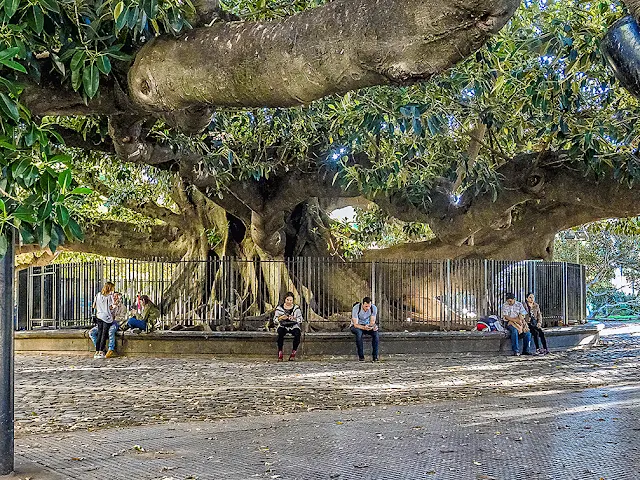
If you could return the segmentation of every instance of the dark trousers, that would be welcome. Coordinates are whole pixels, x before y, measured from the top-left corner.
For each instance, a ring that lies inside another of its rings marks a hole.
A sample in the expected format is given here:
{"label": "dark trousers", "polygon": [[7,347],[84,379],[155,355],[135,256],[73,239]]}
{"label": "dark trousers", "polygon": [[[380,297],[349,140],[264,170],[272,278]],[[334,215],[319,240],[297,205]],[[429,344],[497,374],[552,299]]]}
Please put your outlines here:
{"label": "dark trousers", "polygon": [[543,348],[547,350],[547,345],[544,333],[542,329],[536,326],[529,324],[530,329],[536,349],[540,349],[539,342],[540,340]]}
{"label": "dark trousers", "polygon": [[378,360],[378,356],[379,338],[378,331],[370,330],[364,330],[356,328],[353,326],[351,326],[351,332],[355,335],[357,350],[358,355],[359,359],[364,359],[363,335],[366,334],[372,336],[372,356],[374,360]]}
{"label": "dark trousers", "polygon": [[97,335],[96,348],[96,352],[105,351],[107,340],[108,340],[110,324],[98,319],[97,324],[98,331]]}
{"label": "dark trousers", "polygon": [[284,342],[284,338],[287,334],[291,334],[293,337],[293,351],[297,350],[300,343],[301,337],[301,332],[300,328],[287,329],[287,328],[281,326],[277,328],[278,338],[277,343],[278,347],[278,350],[281,351],[283,350]]}

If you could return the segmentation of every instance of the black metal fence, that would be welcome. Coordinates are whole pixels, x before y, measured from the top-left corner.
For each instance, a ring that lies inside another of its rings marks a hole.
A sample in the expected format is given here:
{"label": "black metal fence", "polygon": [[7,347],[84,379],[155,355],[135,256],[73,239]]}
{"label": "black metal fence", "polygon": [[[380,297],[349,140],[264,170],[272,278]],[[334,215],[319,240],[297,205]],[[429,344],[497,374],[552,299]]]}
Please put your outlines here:
{"label": "black metal fence", "polygon": [[388,330],[471,329],[480,316],[498,314],[507,292],[512,292],[523,302],[527,292],[534,291],[541,306],[546,325],[561,325],[584,322],[586,317],[585,270],[579,265],[556,262],[527,261],[459,260],[429,261],[415,260],[364,262],[346,262],[336,258],[297,258],[265,261],[224,258],[202,261],[135,261],[116,259],[35,267],[19,272],[17,329],[81,327],[91,325],[91,304],[104,282],[113,281],[129,306],[137,306],[137,295],[148,295],[160,307],[164,326],[205,324],[215,330],[258,329],[263,326],[268,315],[286,291],[293,291],[312,330],[340,330],[348,324],[352,305],[365,296],[371,296],[378,307],[381,327]]}

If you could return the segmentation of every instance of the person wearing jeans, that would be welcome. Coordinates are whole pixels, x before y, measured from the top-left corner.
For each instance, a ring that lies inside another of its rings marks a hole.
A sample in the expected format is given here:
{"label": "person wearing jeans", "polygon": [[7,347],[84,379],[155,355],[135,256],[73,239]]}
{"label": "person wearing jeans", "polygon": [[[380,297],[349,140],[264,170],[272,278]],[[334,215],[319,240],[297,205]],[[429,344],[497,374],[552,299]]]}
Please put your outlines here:
{"label": "person wearing jeans", "polygon": [[[127,320],[127,315],[128,313],[126,308],[122,301],[122,294],[116,291],[113,295],[113,304],[111,308],[111,313],[114,321],[110,325],[108,331],[108,343],[107,352],[105,356],[106,358],[110,358],[116,355],[115,351],[116,349],[116,335],[120,324]],[[89,336],[96,347],[98,342],[98,328],[96,324],[89,332]]]}
{"label": "person wearing jeans", "polygon": [[525,319],[527,313],[522,303],[516,301],[515,296],[511,293],[506,294],[506,301],[502,307],[502,317],[511,335],[512,353],[516,356],[520,356],[520,350],[519,341],[521,336],[523,341],[522,355],[534,355],[534,353],[530,352],[531,334]]}
{"label": "person wearing jeans", "polygon": [[[108,332],[108,352],[115,351],[116,341],[116,332],[118,331],[119,323],[114,321],[111,325]],[[97,346],[98,336],[98,327],[94,326],[89,332],[89,336],[94,344],[94,346]]]}
{"label": "person wearing jeans", "polygon": [[377,307],[373,305],[370,297],[364,297],[362,301],[355,304],[352,310],[351,332],[355,335],[356,344],[359,361],[364,361],[365,357],[364,354],[363,335],[370,335],[372,339],[372,355],[373,361],[378,361],[379,338],[377,321]]}

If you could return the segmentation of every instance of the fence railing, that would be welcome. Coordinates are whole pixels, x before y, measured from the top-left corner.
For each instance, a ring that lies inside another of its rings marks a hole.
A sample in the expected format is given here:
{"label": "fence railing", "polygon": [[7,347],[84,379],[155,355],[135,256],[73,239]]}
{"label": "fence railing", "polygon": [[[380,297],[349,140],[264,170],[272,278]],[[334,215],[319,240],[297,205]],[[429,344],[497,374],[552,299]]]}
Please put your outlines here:
{"label": "fence railing", "polygon": [[280,260],[250,260],[226,258],[197,261],[139,261],[112,259],[96,262],[82,262],[35,267],[19,272],[17,329],[82,327],[91,325],[91,303],[105,281],[115,282],[117,291],[123,292],[125,304],[134,305],[139,294],[147,295],[160,307],[162,321],[167,326],[208,324],[213,330],[258,329],[264,325],[268,315],[286,291],[293,291],[311,328],[321,330],[340,330],[348,326],[352,304],[365,296],[371,296],[378,308],[381,327],[388,330],[471,329],[480,316],[498,314],[506,293],[511,292],[523,302],[527,292],[533,291],[541,307],[546,324],[584,323],[586,315],[585,267],[561,262],[470,260],[423,261],[419,260],[360,261],[346,262],[336,258],[303,258]]}

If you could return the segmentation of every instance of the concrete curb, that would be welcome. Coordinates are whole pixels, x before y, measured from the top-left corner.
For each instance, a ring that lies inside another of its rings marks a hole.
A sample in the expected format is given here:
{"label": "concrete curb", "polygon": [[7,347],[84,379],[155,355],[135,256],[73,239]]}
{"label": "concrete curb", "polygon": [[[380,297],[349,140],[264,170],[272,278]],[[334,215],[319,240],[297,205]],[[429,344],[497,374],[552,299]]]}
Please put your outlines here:
{"label": "concrete curb", "polygon": [[[276,334],[269,332],[205,332],[163,331],[149,334],[118,333],[117,348],[120,355],[133,356],[137,355],[150,356],[214,355],[272,356],[275,349]],[[380,355],[407,354],[456,354],[497,355],[510,353],[510,341],[507,335],[499,332],[484,333],[463,331],[465,332],[380,332]],[[17,353],[41,353],[88,354],[94,350],[86,330],[40,330],[36,331],[20,331],[15,333],[15,345]],[[572,348],[585,348],[597,344],[602,323],[576,326],[548,328],[544,331],[551,350],[564,350]],[[353,335],[349,332],[332,333],[308,333],[304,336],[301,353],[306,356],[354,355]],[[286,339],[285,348],[290,348],[290,340]]]}

